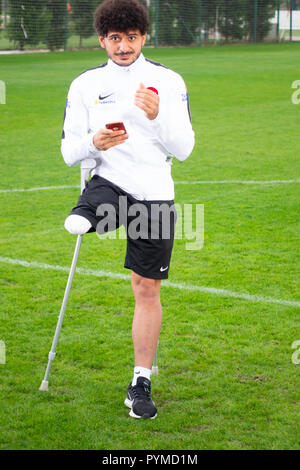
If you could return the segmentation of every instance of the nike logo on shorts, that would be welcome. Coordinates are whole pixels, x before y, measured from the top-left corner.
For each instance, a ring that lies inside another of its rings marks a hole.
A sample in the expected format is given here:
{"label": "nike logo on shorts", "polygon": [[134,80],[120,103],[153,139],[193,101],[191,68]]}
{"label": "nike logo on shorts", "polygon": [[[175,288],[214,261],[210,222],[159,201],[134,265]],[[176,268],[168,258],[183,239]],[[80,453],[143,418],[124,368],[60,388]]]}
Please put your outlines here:
{"label": "nike logo on shorts", "polygon": [[168,265],[166,268],[161,267],[160,270],[162,272],[166,271],[169,267]]}

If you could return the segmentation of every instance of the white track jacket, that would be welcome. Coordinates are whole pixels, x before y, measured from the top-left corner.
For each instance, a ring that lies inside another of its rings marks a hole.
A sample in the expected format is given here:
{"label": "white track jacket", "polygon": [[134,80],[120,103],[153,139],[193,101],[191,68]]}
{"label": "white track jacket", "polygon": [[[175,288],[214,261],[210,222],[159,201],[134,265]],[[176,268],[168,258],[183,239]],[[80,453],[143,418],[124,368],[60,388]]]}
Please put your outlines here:
{"label": "white track jacket", "polygon": [[[191,123],[187,90],[184,82],[180,75],[161,65],[148,60],[141,54],[135,62],[127,67],[119,66],[109,59],[107,63],[83,73],[73,81],[70,87],[66,104],[61,147],[63,158],[68,165],[72,166],[87,158],[98,158],[101,163],[93,172],[115,184],[139,200],[174,200],[174,185],[171,174],[172,155],[182,161],[190,155],[194,146],[194,134]],[[108,123],[124,122],[129,138],[124,143],[105,151],[98,150],[93,143],[93,135]],[[157,89],[160,99],[159,115],[153,122],[147,118],[142,110],[134,104],[134,95],[140,84]]]}

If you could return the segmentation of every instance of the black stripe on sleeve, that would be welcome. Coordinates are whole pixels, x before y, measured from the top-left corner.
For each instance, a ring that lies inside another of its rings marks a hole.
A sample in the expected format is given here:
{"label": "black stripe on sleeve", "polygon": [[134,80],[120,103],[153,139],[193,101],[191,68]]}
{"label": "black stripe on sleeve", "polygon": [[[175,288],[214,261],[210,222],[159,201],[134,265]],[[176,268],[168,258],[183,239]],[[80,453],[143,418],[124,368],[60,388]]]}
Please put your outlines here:
{"label": "black stripe on sleeve", "polygon": [[68,102],[68,98],[66,101],[65,110],[64,108],[63,124],[62,135],[61,139],[64,139],[65,137],[64,126],[66,115],[66,111]]}
{"label": "black stripe on sleeve", "polygon": [[190,104],[188,94],[187,95],[187,106],[190,122],[192,125],[192,121],[190,109]]}
{"label": "black stripe on sleeve", "polygon": [[168,69],[168,67],[164,66],[165,65],[159,63],[146,58],[145,60],[150,63],[156,66],[158,66]]}

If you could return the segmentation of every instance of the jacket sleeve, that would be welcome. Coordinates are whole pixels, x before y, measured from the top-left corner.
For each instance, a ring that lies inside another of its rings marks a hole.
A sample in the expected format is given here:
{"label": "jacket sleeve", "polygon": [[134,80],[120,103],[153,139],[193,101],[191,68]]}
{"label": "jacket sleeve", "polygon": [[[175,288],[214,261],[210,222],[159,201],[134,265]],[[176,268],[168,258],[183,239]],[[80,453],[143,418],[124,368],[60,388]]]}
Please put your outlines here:
{"label": "jacket sleeve", "polygon": [[81,161],[88,158],[99,157],[101,156],[101,151],[96,148],[93,143],[93,138],[94,134],[89,133],[89,128],[88,111],[83,101],[78,84],[75,80],[70,87],[65,107],[63,128],[61,146],[61,150],[64,160],[68,166],[73,166],[77,164]]}
{"label": "jacket sleeve", "polygon": [[186,86],[182,78],[176,74],[175,78],[168,87],[168,91],[160,103],[160,110],[157,118],[152,122],[157,136],[166,150],[172,154],[181,161],[185,160],[192,152],[195,142],[195,135],[192,127],[189,104],[189,100]]}

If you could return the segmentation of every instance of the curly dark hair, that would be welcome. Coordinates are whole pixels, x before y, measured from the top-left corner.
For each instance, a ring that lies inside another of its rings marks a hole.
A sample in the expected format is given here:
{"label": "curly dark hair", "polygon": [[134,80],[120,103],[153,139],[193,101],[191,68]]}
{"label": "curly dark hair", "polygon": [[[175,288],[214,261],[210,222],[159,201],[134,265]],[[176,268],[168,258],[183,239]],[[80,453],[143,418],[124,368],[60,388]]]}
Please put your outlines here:
{"label": "curly dark hair", "polygon": [[106,37],[109,31],[126,32],[131,29],[134,30],[139,30],[142,35],[146,34],[149,24],[149,15],[146,7],[137,0],[104,0],[97,9],[94,14],[94,26],[98,35]]}

